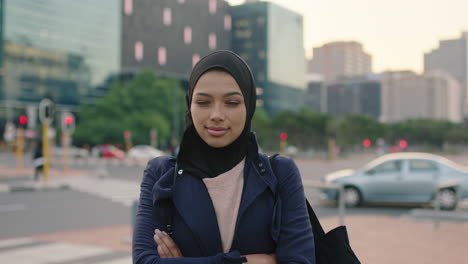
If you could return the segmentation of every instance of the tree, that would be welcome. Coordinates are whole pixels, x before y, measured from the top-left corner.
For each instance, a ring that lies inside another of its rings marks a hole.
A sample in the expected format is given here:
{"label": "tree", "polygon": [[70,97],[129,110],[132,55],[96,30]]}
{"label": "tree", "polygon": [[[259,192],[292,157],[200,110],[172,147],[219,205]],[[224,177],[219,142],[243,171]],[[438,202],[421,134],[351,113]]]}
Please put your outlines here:
{"label": "tree", "polygon": [[83,106],[84,110],[79,114],[78,118],[79,122],[74,135],[74,139],[77,145],[88,144],[102,144],[104,143],[115,144],[123,143],[123,135],[124,131],[130,131],[132,135],[132,140],[134,144],[149,144],[149,135],[152,128],[157,128],[159,142],[164,142],[170,136],[180,136],[181,130],[174,133],[174,129],[182,127],[184,108],[184,104],[183,93],[178,80],[168,78],[160,77],[151,72],[145,72],[138,75],[132,80],[125,83],[117,83],[112,86],[108,95],[97,100],[95,105]]}

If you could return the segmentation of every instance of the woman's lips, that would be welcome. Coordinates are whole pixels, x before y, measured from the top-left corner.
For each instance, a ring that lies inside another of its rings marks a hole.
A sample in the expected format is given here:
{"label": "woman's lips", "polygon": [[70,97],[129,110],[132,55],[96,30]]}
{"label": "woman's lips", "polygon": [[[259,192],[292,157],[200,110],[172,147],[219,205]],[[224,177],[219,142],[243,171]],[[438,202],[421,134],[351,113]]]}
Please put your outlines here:
{"label": "woman's lips", "polygon": [[207,128],[208,134],[210,134],[212,136],[216,137],[220,137],[226,134],[226,133],[228,129],[224,128]]}

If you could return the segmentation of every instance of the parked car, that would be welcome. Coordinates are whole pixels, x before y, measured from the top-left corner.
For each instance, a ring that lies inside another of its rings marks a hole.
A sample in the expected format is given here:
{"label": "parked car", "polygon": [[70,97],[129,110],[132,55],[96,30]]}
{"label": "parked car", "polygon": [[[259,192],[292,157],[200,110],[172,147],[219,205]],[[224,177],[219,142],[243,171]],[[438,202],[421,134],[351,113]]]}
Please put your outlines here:
{"label": "parked car", "polygon": [[168,155],[164,152],[153,147],[148,145],[136,145],[129,150],[126,157],[130,158],[134,160],[143,161],[148,161],[151,159],[156,157]]}
{"label": "parked car", "polygon": [[[78,158],[86,158],[89,156],[89,152],[85,149],[83,148],[79,148],[75,146],[72,146],[68,147],[68,155],[69,157]],[[64,149],[61,147],[55,147],[53,151],[54,155],[56,156],[60,156],[60,157],[64,155]]]}
{"label": "parked car", "polygon": [[103,145],[98,145],[92,148],[92,155],[94,156],[106,158],[115,158],[122,159],[125,157],[125,153],[123,151],[112,145],[106,144],[101,144]]}
{"label": "parked car", "polygon": [[[370,162],[361,168],[356,170],[346,169],[327,174],[324,178],[325,183],[332,183],[344,186],[344,198],[347,206],[356,206],[364,202],[397,202],[428,203],[433,202],[439,189],[440,204],[442,209],[454,209],[460,199],[468,198],[468,168],[440,156],[426,153],[395,153],[382,156]],[[335,200],[339,198],[337,190],[323,189],[322,191],[328,199]],[[456,190],[459,190],[458,197]]]}

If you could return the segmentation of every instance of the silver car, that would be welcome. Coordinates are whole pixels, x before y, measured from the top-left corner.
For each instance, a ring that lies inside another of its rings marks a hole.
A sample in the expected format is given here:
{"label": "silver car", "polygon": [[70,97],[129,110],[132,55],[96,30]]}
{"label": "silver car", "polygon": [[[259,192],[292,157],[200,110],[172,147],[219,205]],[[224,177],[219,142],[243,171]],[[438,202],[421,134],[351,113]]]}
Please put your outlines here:
{"label": "silver car", "polygon": [[[468,198],[468,168],[457,164],[441,156],[425,153],[395,153],[382,156],[370,162],[358,170],[342,170],[331,173],[324,177],[325,182],[344,186],[344,198],[347,206],[356,206],[364,202],[396,202],[429,203],[433,201],[439,189],[439,199],[441,208],[449,210],[455,208],[459,200]],[[327,199],[334,200],[338,198],[337,191],[322,189]]]}

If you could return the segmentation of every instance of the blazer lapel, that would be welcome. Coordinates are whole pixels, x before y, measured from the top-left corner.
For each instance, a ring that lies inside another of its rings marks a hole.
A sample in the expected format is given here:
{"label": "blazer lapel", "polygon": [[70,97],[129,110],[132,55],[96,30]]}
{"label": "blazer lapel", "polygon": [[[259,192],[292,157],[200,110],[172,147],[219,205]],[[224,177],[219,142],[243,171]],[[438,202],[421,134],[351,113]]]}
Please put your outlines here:
{"label": "blazer lapel", "polygon": [[214,207],[208,192],[204,184],[201,180],[189,175],[183,175],[178,177],[177,181],[174,187],[174,194],[173,199],[174,205],[177,210],[198,240],[202,249],[207,256],[214,255],[222,251],[222,243]]}

